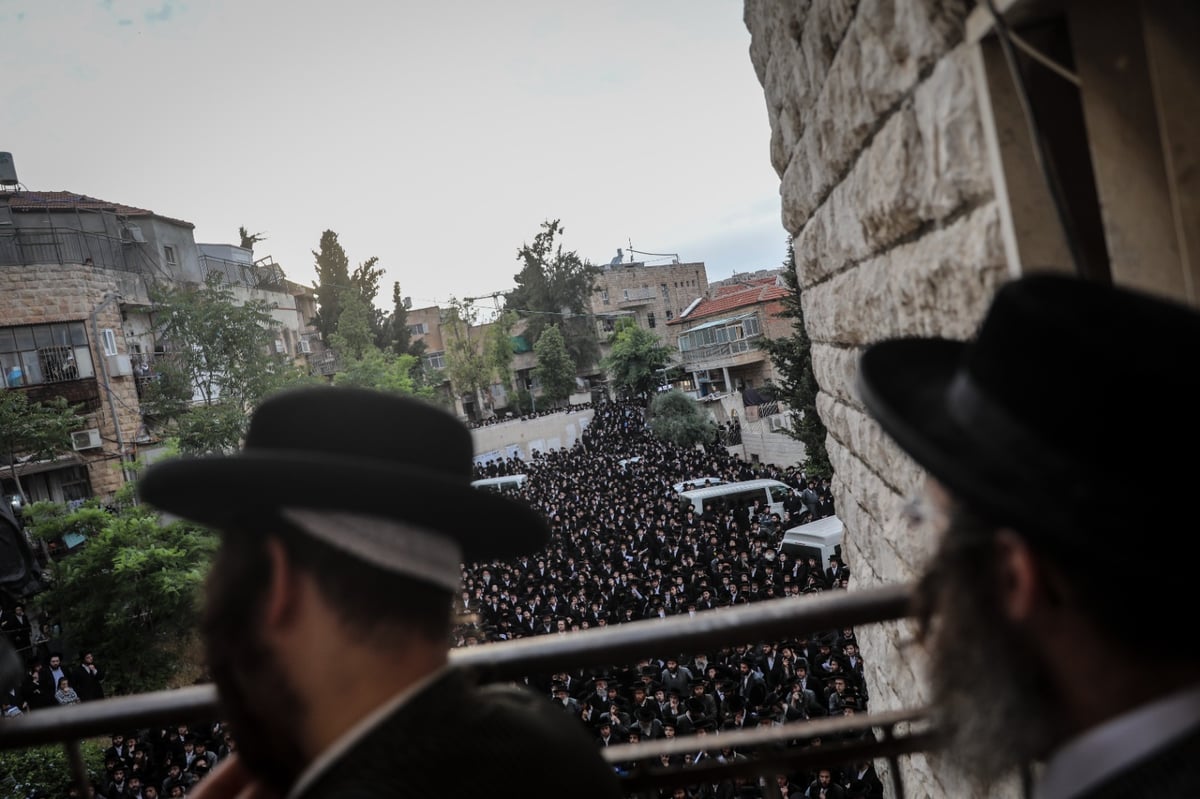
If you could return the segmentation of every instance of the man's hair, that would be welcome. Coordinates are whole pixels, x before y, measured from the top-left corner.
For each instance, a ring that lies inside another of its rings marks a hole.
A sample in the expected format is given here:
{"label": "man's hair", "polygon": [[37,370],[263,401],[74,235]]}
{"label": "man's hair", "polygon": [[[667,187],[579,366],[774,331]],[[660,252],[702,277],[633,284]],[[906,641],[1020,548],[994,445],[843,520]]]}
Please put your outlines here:
{"label": "man's hair", "polygon": [[[1200,654],[1200,640],[1194,636],[1178,636],[1175,616],[1163,610],[1163,599],[1151,589],[1128,592],[1113,590],[1112,571],[1114,553],[1101,546],[1083,547],[1046,541],[1044,536],[1015,531],[1036,554],[1059,571],[1075,596],[1070,599],[1092,620],[1095,630],[1114,644],[1141,647],[1146,640],[1170,638],[1174,643],[1173,654],[1194,661]],[[929,571],[918,587],[917,619],[927,630],[930,622],[929,591],[936,591],[941,572],[948,569],[964,570],[982,591],[995,584],[989,577],[994,561],[993,545],[997,531],[1007,526],[966,504],[959,498],[953,498],[945,537]]]}
{"label": "man's hair", "polygon": [[223,589],[239,596],[235,599],[249,609],[257,606],[269,583],[270,565],[265,544],[268,536],[279,539],[293,567],[313,577],[324,599],[347,627],[386,646],[400,644],[414,633],[431,641],[449,641],[453,593],[449,590],[390,572],[359,559],[280,522],[281,531],[267,533],[236,529],[225,532],[219,556],[228,568],[219,571],[230,581]]}

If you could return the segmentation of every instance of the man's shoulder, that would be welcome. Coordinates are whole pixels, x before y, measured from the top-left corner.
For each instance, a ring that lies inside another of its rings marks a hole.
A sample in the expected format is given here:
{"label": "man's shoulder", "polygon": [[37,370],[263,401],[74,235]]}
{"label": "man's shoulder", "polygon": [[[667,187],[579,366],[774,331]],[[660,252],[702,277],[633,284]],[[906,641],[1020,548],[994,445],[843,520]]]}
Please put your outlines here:
{"label": "man's shoulder", "polygon": [[541,771],[537,789],[527,793],[532,797],[565,795],[573,788],[589,799],[621,796],[617,776],[603,760],[598,746],[580,722],[531,689],[509,685],[477,685],[464,675],[451,672],[396,710],[346,753],[304,794],[304,798],[357,796],[392,796],[399,780],[408,796],[443,796],[448,784],[465,791],[503,792],[507,780],[520,780],[524,786],[533,770]]}

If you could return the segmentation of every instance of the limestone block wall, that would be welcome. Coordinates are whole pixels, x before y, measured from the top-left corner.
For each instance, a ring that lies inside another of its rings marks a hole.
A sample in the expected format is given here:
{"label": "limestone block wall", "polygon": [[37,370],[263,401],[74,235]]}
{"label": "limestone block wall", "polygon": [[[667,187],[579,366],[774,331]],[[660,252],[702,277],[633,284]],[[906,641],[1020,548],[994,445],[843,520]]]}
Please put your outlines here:
{"label": "limestone block wall", "polygon": [[[125,482],[120,469],[118,438],[123,438],[127,448],[131,447],[141,424],[140,408],[133,378],[112,376],[107,382],[114,396],[110,404],[105,388],[102,367],[103,349],[96,339],[90,315],[98,308],[95,327],[112,329],[117,335],[118,352],[129,353],[123,338],[121,313],[116,302],[101,306],[107,292],[119,290],[119,273],[80,265],[38,264],[0,269],[0,326],[75,321],[85,322],[100,392],[99,407],[81,420],[80,428],[98,427],[103,443],[101,450],[86,450],[77,454],[87,462],[92,489],[96,496],[109,497]],[[112,409],[115,405],[117,417],[114,421]]]}
{"label": "limestone block wall", "polygon": [[[964,0],[746,0],[744,18],[751,35],[750,59],[762,85],[772,132],[766,153],[780,177],[782,219],[793,240],[808,332],[813,342],[813,367],[819,386],[818,411],[828,430],[827,446],[835,472],[835,501],[846,526],[846,552],[853,569],[852,588],[911,581],[933,545],[903,528],[898,510],[924,477],[867,416],[854,391],[858,357],[865,345],[887,336],[936,334],[965,339],[974,329],[993,291],[1007,276],[999,209],[986,153],[983,123],[964,24],[973,4]],[[920,658],[908,644],[912,631],[906,622],[861,630],[873,711],[912,706],[925,703]],[[966,796],[964,786],[949,784],[934,755],[904,758],[900,769],[909,796]]]}
{"label": "limestone block wall", "polygon": [[478,457],[494,453],[500,457],[508,457],[514,448],[520,452],[520,457],[526,461],[530,460],[534,449],[545,451],[550,449],[571,448],[581,437],[594,414],[591,408],[577,411],[554,413],[529,419],[508,421],[472,429],[474,454]]}

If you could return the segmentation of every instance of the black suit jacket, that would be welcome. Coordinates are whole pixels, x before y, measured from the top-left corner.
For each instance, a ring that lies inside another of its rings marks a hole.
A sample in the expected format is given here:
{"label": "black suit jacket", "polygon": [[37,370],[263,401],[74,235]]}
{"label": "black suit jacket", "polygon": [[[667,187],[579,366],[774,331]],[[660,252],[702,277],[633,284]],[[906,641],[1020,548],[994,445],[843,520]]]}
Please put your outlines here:
{"label": "black suit jacket", "polygon": [[535,799],[568,796],[586,799],[617,799],[622,793],[616,773],[601,757],[597,743],[578,720],[562,712],[547,699],[521,687],[498,685],[478,686],[468,675],[453,669],[393,713],[328,768],[300,796],[304,799],[365,799],[402,797],[440,799],[447,796],[521,796]]}
{"label": "black suit jacket", "polygon": [[1200,723],[1188,733],[1170,744],[1088,792],[1080,795],[1077,799],[1158,799],[1192,797],[1200,797]]}

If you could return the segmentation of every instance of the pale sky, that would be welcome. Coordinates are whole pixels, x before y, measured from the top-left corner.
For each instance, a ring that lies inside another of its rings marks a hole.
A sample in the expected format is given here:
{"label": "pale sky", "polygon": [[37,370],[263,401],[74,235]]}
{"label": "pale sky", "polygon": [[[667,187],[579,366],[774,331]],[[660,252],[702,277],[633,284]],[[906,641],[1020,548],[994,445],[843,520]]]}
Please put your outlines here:
{"label": "pale sky", "polygon": [[272,255],[293,281],[313,283],[313,254],[325,229],[336,231],[353,267],[374,255],[386,271],[377,301],[389,311],[393,280],[420,307],[512,289],[518,248],[534,237],[544,219],[561,219],[564,247],[595,263],[608,263],[618,247],[706,262],[709,280],[781,265],[786,249],[777,178],[769,162],[769,129],[764,96],[750,63],[742,0],[425,0],[0,0],[0,151],[11,152],[21,185],[28,190],[76,192],[193,222],[197,242],[237,243],[239,225],[265,235],[254,256]]}

